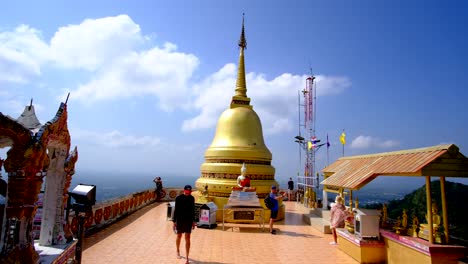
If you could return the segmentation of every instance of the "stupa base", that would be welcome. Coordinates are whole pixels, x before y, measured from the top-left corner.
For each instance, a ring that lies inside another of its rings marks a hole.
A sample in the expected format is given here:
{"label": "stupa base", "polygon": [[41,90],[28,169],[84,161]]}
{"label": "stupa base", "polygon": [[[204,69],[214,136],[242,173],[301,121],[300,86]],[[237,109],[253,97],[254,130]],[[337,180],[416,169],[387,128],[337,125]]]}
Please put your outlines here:
{"label": "stupa base", "polygon": [[[222,222],[223,220],[223,214],[224,206],[228,203],[229,197],[225,197],[207,196],[203,195],[200,191],[191,192],[194,197],[196,203],[203,204],[209,202],[214,202],[218,208],[216,214],[216,222]],[[260,203],[263,208],[265,208],[264,213],[264,220],[265,224],[268,224],[270,217],[271,212],[264,204],[263,199],[260,199]],[[246,221],[226,218],[228,219],[224,219],[225,223],[247,223],[258,224],[258,221],[254,220],[254,221],[250,220]],[[285,207],[280,200],[280,209],[278,213],[277,221],[283,220],[285,216]]]}

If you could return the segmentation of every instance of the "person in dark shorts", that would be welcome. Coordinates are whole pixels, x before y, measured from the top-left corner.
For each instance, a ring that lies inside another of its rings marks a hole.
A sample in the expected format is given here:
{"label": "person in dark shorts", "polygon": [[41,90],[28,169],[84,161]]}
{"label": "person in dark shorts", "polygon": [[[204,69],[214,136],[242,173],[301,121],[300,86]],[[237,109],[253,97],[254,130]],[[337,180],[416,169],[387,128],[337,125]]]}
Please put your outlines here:
{"label": "person in dark shorts", "polygon": [[272,207],[270,208],[271,212],[269,222],[269,230],[272,235],[276,234],[276,230],[273,229],[273,224],[275,219],[277,218],[279,209],[279,201],[277,201],[281,198],[278,196],[277,195],[277,187],[273,185],[271,188],[271,191],[269,195],[272,199]]}
{"label": "person in dark shorts", "polygon": [[292,178],[291,176],[288,182],[288,201],[291,201],[291,193],[293,192],[294,188],[294,180],[293,182]]}
{"label": "person in dark shorts", "polygon": [[189,263],[190,239],[192,230],[195,228],[195,200],[191,193],[193,188],[189,185],[185,185],[184,189],[184,193],[176,197],[175,202],[174,215],[172,220],[174,224],[174,229],[177,235],[176,241],[177,257],[181,259],[180,250],[180,246],[182,234],[185,234],[186,263]]}

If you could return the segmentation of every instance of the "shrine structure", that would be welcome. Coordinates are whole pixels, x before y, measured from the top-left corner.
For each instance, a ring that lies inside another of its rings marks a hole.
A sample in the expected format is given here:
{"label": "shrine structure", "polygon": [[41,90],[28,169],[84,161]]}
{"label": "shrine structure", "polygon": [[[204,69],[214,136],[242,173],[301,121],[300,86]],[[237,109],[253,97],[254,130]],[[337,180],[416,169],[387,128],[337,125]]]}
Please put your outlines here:
{"label": "shrine structure", "polygon": [[[462,154],[457,146],[453,144],[448,144],[429,147],[363,155],[342,157],[322,170],[326,178],[322,182],[326,191],[343,195],[345,189],[349,190],[349,210],[355,212],[353,228],[338,228],[338,247],[358,261],[364,263],[461,263],[457,261],[466,255],[467,249],[463,246],[451,244],[449,232],[450,228],[448,214],[447,197],[445,185],[446,177],[468,178],[468,158]],[[425,178],[426,204],[426,217],[427,223],[420,224],[418,219],[413,218],[411,228],[410,228],[405,210],[393,226],[387,223],[387,207],[383,206],[382,211],[358,209],[354,210],[352,192],[360,189],[379,176],[391,177],[398,176]],[[440,179],[440,199],[442,206],[441,217],[433,203],[433,196],[431,188],[431,177],[436,177]],[[381,236],[382,240],[368,239]]]}
{"label": "shrine structure", "polygon": [[0,213],[0,219],[2,223],[0,231],[0,263],[39,263],[39,255],[36,251],[32,234],[33,220],[38,207],[38,197],[45,179],[47,183],[44,194],[39,244],[45,246],[63,244],[74,239],[66,235],[65,205],[68,198],[68,191],[74,171],[74,167],[78,157],[77,147],[70,153],[70,136],[67,125],[67,103],[62,103],[53,119],[42,126],[38,120],[32,103],[26,107],[20,117],[14,119],[0,112],[0,148],[9,148],[5,157],[0,157],[0,169],[2,165],[8,177],[7,181],[1,179],[1,186],[6,188],[0,194],[5,197],[5,204]]}

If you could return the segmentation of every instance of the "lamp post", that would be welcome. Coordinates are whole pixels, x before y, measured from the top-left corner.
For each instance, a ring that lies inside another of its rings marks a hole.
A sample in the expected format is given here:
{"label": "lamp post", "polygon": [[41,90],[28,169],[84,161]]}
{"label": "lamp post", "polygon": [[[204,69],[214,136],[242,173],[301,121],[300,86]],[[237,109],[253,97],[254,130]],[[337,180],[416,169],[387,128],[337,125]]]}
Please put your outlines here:
{"label": "lamp post", "polygon": [[92,212],[92,207],[95,203],[96,199],[96,186],[94,185],[79,184],[70,193],[71,197],[75,200],[75,203],[71,206],[75,212],[75,214],[78,218],[78,222],[79,226],[78,231],[78,241],[76,247],[75,255],[75,259],[78,264],[81,264],[82,250],[83,241],[84,237],[84,225],[86,213]]}
{"label": "lamp post", "polygon": [[296,200],[297,198],[297,203],[300,203],[301,196],[305,194],[301,192],[305,192],[305,178],[304,180],[302,176],[301,178],[299,171],[301,170],[302,160],[302,152],[303,148],[305,150],[306,148],[305,143],[306,145],[305,139],[301,136],[299,135],[295,137],[295,142],[298,143],[299,147],[299,168],[298,172],[297,177],[298,190]]}

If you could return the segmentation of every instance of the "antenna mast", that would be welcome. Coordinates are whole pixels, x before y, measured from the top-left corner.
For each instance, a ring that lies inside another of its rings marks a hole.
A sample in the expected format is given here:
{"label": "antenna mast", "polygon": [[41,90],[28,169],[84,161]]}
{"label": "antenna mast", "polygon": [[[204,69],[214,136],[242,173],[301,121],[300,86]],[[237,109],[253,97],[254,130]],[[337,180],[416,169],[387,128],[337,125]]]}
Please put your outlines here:
{"label": "antenna mast", "polygon": [[[315,189],[318,188],[318,177],[315,177],[315,153],[321,145],[316,144],[321,141],[316,138],[315,133],[316,109],[315,105],[316,99],[315,76],[313,76],[311,68],[311,75],[307,77],[305,87],[302,91],[302,105],[301,102],[300,93],[298,93],[299,119],[299,136],[296,137],[296,141],[300,147],[299,151],[300,165],[302,160],[301,153],[303,149],[305,153],[304,170],[303,175],[298,175],[298,180],[297,178],[299,193],[304,197],[304,205],[307,207],[317,200]],[[304,117],[301,121],[301,106],[303,109],[303,113]]]}

